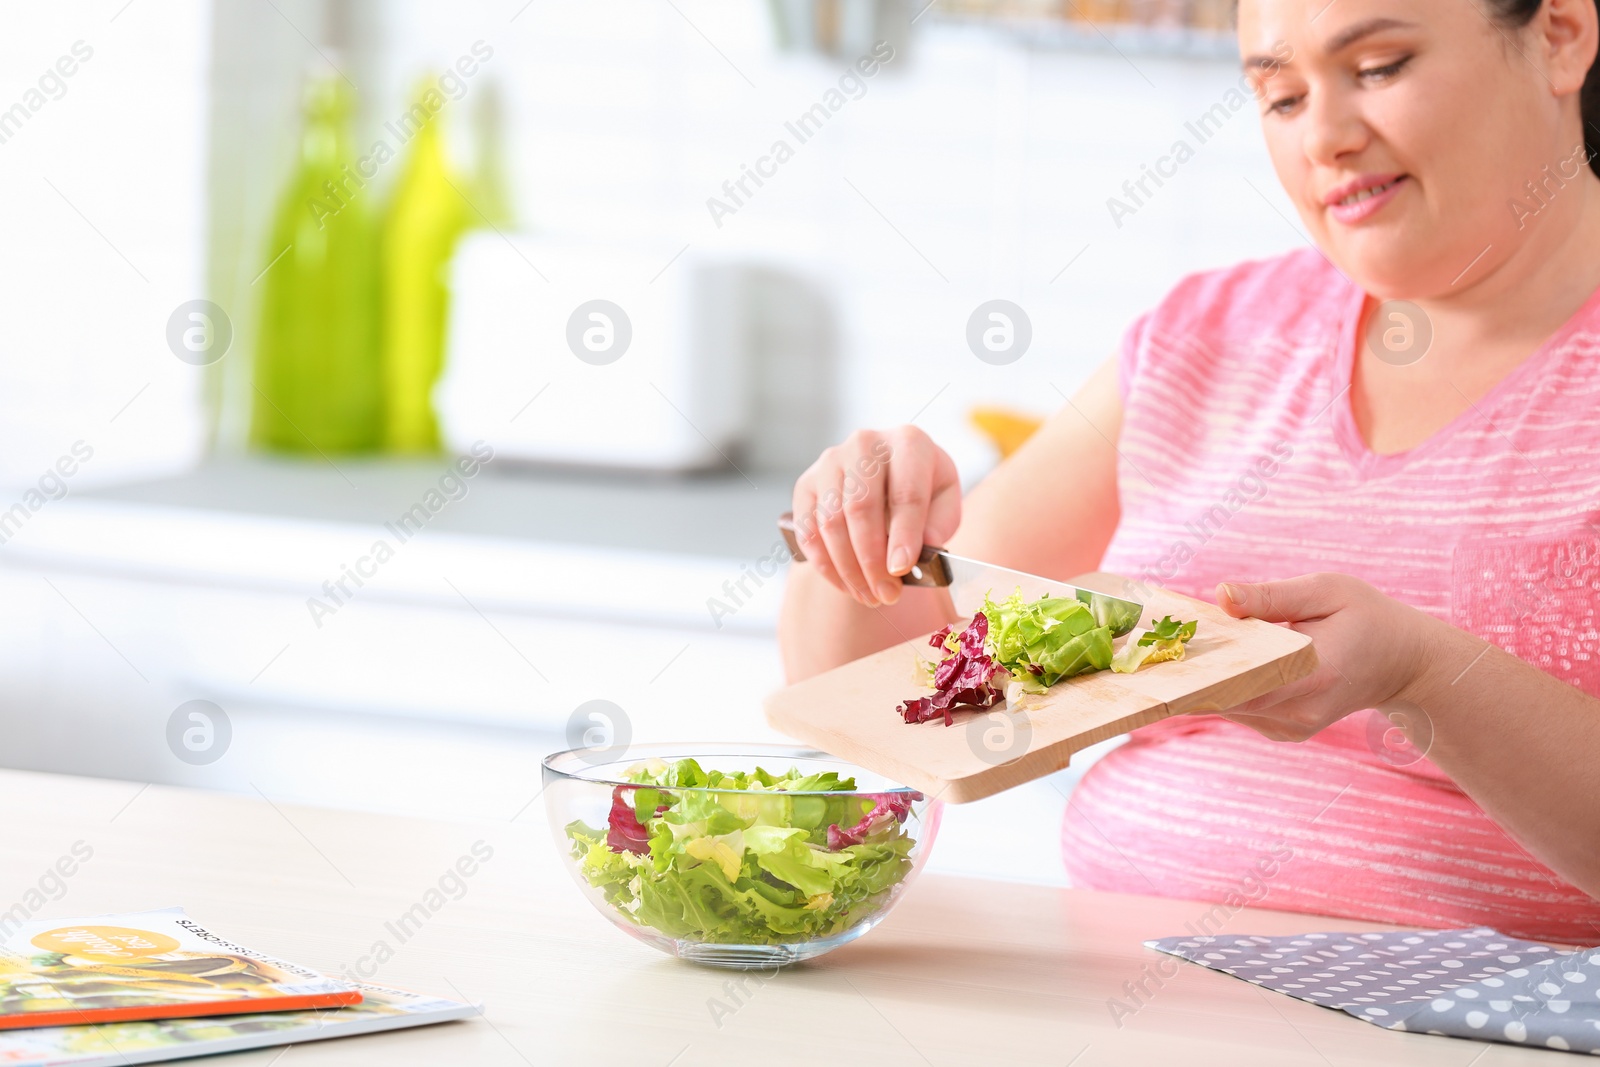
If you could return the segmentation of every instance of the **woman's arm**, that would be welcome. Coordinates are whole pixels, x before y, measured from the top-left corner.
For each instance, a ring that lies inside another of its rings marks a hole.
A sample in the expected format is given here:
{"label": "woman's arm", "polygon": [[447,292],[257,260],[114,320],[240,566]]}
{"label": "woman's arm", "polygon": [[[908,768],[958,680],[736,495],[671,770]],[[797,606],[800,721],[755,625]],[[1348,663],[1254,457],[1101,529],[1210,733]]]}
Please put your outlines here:
{"label": "woman's arm", "polygon": [[914,559],[923,543],[941,544],[958,553],[1041,575],[1067,577],[1096,569],[1118,521],[1115,442],[1121,430],[1121,409],[1114,358],[1101,366],[1070,401],[962,501],[951,460],[913,426],[883,432],[863,431],[825,453],[795,484],[794,509],[806,562],[790,566],[779,623],[779,641],[788,680],[792,682],[939,628],[955,616],[946,591],[914,588],[901,592],[894,576],[910,568],[893,557],[902,548]]}
{"label": "woman's arm", "polygon": [[1218,586],[1218,602],[1232,615],[1285,623],[1313,638],[1322,664],[1312,676],[1223,713],[1275,740],[1301,741],[1353,711],[1375,706],[1405,731],[1410,741],[1537,858],[1587,894],[1600,896],[1600,700],[1453,626],[1388,597],[1358,579],[1338,574],[1315,574],[1272,583]]}

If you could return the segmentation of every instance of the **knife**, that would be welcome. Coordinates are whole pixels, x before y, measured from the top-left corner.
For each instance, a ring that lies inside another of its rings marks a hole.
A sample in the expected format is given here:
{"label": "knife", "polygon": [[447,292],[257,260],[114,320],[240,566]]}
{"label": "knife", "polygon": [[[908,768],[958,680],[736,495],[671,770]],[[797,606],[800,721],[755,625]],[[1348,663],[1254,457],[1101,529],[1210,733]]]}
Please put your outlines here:
{"label": "knife", "polygon": [[[924,546],[917,562],[900,580],[904,586],[949,588],[957,611],[965,615],[975,614],[990,593],[1003,597],[1016,590],[1028,601],[1048,595],[1072,596],[1089,607],[1098,625],[1110,626],[1113,638],[1126,634],[1137,625],[1145,610],[1142,603],[957,555],[935,546]],[[795,561],[805,560],[798,541],[792,512],[786,512],[778,519],[778,526]]]}

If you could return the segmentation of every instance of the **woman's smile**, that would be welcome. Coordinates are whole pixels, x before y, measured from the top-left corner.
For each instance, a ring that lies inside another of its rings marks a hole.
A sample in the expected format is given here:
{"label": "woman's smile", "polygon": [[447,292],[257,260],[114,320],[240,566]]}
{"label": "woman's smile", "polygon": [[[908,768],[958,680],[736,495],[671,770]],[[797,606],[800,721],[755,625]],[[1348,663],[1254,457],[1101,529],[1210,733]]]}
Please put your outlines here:
{"label": "woman's smile", "polygon": [[1400,173],[1362,175],[1340,184],[1324,195],[1322,202],[1332,219],[1344,225],[1356,225],[1372,218],[1398,195],[1409,181],[1409,175]]}

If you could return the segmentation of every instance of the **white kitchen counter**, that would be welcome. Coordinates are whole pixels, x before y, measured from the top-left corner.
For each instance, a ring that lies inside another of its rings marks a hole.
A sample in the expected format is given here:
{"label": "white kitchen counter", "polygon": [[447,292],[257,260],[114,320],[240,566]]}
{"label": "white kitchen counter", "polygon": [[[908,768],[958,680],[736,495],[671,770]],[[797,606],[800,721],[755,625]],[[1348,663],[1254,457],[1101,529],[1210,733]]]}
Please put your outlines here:
{"label": "white kitchen counter", "polygon": [[[218,583],[318,598],[337,610],[339,599],[461,603],[450,582],[479,607],[595,618],[772,633],[776,601],[746,578],[747,597],[720,588],[782,549],[774,520],[787,506],[792,475],[669,477],[508,472],[490,465],[456,484],[457,500],[439,491],[440,478],[451,474],[446,461],[339,461],[337,465],[261,459],[217,460],[181,477],[80,493],[46,505],[0,551],[0,562],[25,567],[61,566],[180,582]],[[364,568],[381,572],[359,587],[349,578],[343,592],[328,593],[321,583],[340,580],[382,538],[395,558]],[[432,503],[438,508],[422,522],[400,523],[411,509]],[[706,602],[713,596],[735,610],[714,619]],[[782,573],[774,557],[760,569],[774,572],[762,584]]]}
{"label": "white kitchen counter", "polygon": [[[742,558],[763,553],[777,536],[774,518],[788,507],[795,472],[746,471],[684,476],[533,469],[495,460],[466,482],[467,494],[441,511],[428,526],[437,532],[531,543],[564,544],[690,556]],[[444,460],[338,459],[336,464],[255,457],[218,458],[181,477],[95,490],[78,496],[79,500],[333,523],[376,524],[391,520],[414,503],[447,466]]]}
{"label": "white kitchen counter", "polygon": [[[641,734],[695,736],[761,727],[753,699],[712,699],[704,679],[717,673],[725,693],[760,694],[778,682],[773,632],[782,560],[768,560],[760,587],[748,577],[736,604],[723,583],[739,582],[780,543],[772,521],[787,499],[787,477],[758,489],[740,477],[579,479],[571,475],[507,476],[491,466],[439,492],[446,461],[305,463],[240,458],[212,463],[180,478],[82,493],[47,503],[0,547],[0,585],[10,604],[0,665],[5,715],[0,750],[9,764],[209,785],[236,785],[242,750],[210,766],[188,767],[166,751],[164,720],[185,699],[208,699],[247,719],[292,712],[330,723],[357,715],[449,724],[459,735],[486,729],[561,736],[575,706],[594,697],[618,702]],[[420,503],[427,521],[401,528],[399,518]],[[729,608],[712,617],[712,598]]]}

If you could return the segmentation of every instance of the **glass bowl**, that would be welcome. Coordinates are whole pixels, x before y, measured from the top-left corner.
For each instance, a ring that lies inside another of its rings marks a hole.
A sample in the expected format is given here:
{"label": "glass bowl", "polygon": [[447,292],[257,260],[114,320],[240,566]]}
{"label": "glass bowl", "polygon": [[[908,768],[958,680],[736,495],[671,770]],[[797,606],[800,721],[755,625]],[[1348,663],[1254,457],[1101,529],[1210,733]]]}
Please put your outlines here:
{"label": "glass bowl", "polygon": [[[556,844],[578,886],[599,911],[627,933],[662,951],[693,962],[739,968],[766,968],[814,958],[866,934],[898,902],[925,861],[938,830],[941,803],[814,749],[781,745],[706,743],[567,750],[543,760],[545,809]],[[855,783],[847,791],[814,777],[832,772]],[[773,783],[793,770],[799,778],[794,792]],[[726,777],[743,771],[749,788],[727,788]],[[685,760],[724,777],[716,780],[691,772]],[[639,785],[641,774],[654,775],[660,786]]]}

